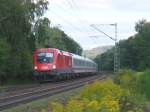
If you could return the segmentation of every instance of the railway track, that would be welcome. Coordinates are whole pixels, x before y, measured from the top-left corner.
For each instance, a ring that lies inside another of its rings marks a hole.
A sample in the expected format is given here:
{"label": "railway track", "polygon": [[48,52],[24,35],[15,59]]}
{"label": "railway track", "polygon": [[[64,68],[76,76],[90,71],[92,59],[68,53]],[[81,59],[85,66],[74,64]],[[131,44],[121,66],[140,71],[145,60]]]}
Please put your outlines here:
{"label": "railway track", "polygon": [[65,84],[70,82],[74,82],[75,81],[80,80],[82,78],[85,78],[86,80],[86,77],[81,77],[78,80],[79,76],[78,78],[72,79],[55,82],[52,82],[40,84],[35,84],[27,85],[19,86],[15,86],[9,87],[5,89],[2,91],[0,91],[0,100],[2,98],[3,99],[5,97],[11,96],[15,95],[19,93],[20,94],[26,92],[31,92],[35,90],[37,90],[48,87],[48,88],[51,87],[56,86],[61,84]]}
{"label": "railway track", "polygon": [[51,87],[45,86],[47,87],[42,87],[33,88],[33,89],[32,91],[30,87],[30,91],[28,90],[27,90],[23,92],[17,92],[19,93],[14,95],[14,94],[3,97],[0,98],[0,111],[6,109],[16,106],[20,104],[22,104],[30,102],[44,97],[51,96],[55,94],[56,94],[66,91],[81,87],[82,86],[87,83],[90,83],[97,79],[101,80],[107,77],[105,76],[107,75],[96,75],[96,76],[85,78],[79,79],[81,80],[76,80],[64,83],[57,84],[54,86],[49,86]]}
{"label": "railway track", "polygon": [[32,91],[31,92],[35,90],[37,90],[43,88],[56,86],[60,84],[63,84],[71,82],[78,80],[78,78],[75,79],[65,80],[57,82],[52,82],[40,84],[34,84],[28,85],[18,86],[14,86],[6,88],[4,88],[4,89],[0,91],[0,99],[6,97],[18,94],[19,93],[20,94],[28,91],[28,92]]}

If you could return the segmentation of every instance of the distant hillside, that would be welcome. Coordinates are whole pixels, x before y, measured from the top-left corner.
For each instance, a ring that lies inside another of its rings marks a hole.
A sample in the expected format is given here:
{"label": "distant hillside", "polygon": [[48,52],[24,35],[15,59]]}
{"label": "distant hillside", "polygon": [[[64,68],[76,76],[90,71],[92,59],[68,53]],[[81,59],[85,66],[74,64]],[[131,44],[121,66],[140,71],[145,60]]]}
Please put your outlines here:
{"label": "distant hillside", "polygon": [[107,50],[112,48],[114,46],[110,45],[108,46],[102,46],[94,48],[90,50],[85,50],[83,51],[83,55],[89,58],[93,59],[99,54],[101,54],[107,51]]}

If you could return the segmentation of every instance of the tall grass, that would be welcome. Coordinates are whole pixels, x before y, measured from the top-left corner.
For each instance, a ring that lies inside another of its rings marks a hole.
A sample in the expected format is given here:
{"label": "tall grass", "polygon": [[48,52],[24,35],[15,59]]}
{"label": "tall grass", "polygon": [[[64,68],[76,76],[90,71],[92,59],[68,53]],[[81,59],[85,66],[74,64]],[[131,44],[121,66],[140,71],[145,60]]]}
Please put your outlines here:
{"label": "tall grass", "polygon": [[[73,98],[72,98],[65,102],[51,102],[50,105],[52,112],[145,112],[145,110],[147,110],[146,104],[148,98],[150,102],[150,70],[146,70],[145,72],[137,72],[130,70],[122,70],[117,74],[115,75],[114,80],[108,79],[101,81],[96,81],[93,83],[89,85],[87,85],[81,90],[80,94]],[[42,112],[47,112],[46,110]],[[149,112],[149,108],[148,111],[146,112]]]}
{"label": "tall grass", "polygon": [[150,69],[147,70],[143,72],[145,73],[141,73],[143,74],[139,76],[138,85],[138,89],[141,94],[145,95],[148,100],[150,101]]}
{"label": "tall grass", "polygon": [[[96,81],[92,84],[88,85],[86,85],[77,97],[71,99],[64,103],[58,102],[52,102],[51,104],[52,112],[143,112],[143,109],[136,104],[136,102],[132,101],[132,99],[130,98],[134,97],[131,92],[127,89],[122,88],[121,86],[116,84],[110,79],[102,81]],[[47,112],[46,110],[45,112]]]}
{"label": "tall grass", "polygon": [[118,73],[118,74],[115,75],[114,80],[115,83],[126,89],[128,89],[133,92],[135,92],[137,88],[137,78],[138,80],[136,73],[134,71],[126,69],[122,70],[121,69]]}

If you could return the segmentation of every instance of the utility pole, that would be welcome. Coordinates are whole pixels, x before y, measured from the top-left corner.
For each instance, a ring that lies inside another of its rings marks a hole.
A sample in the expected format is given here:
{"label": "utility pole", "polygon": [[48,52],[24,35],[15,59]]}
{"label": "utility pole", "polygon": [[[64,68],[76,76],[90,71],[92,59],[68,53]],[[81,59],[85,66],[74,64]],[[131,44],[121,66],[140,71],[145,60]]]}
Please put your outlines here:
{"label": "utility pole", "polygon": [[116,26],[115,27],[115,43],[114,56],[114,71],[115,73],[119,71],[120,67],[120,50],[117,38],[117,32],[118,34],[117,29],[117,23],[116,23],[112,25]]}
{"label": "utility pole", "polygon": [[101,25],[110,25],[115,27],[115,37],[110,36],[101,30],[97,27],[96,26],[95,24],[89,25],[92,27],[96,30],[108,37],[115,42],[114,55],[114,73],[118,72],[120,68],[120,58],[119,54],[120,54],[119,46],[117,38],[117,32],[118,34],[117,29],[118,31],[117,27],[117,23],[113,23],[115,24],[98,24]]}

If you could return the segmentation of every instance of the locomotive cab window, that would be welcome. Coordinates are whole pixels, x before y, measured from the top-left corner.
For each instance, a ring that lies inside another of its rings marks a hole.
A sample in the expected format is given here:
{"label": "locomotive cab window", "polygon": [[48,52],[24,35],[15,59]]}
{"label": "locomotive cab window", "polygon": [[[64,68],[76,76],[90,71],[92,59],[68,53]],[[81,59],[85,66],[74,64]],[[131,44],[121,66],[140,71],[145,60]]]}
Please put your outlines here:
{"label": "locomotive cab window", "polygon": [[42,63],[52,63],[53,61],[53,56],[54,58],[53,54],[54,55],[53,53],[39,52],[37,55],[37,62]]}

